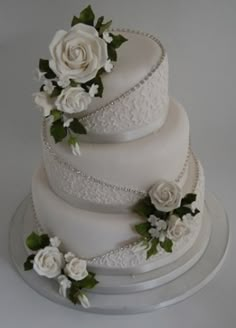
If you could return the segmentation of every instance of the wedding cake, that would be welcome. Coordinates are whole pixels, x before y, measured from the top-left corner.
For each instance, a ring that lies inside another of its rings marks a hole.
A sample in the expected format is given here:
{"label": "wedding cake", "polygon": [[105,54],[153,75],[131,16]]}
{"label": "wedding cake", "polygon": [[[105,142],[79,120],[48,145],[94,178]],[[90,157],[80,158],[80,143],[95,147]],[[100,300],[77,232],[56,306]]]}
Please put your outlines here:
{"label": "wedding cake", "polygon": [[[111,30],[111,21],[104,23],[104,17],[95,18],[92,9],[89,5],[78,17],[74,17],[69,31],[59,30],[50,42],[50,60],[40,59],[38,75],[42,82],[41,90],[33,96],[45,115],[42,125],[42,147],[43,159],[32,178],[32,204],[34,211],[34,231],[26,239],[26,246],[33,251],[25,263],[25,270],[34,269],[38,274],[58,281],[60,294],[75,303],[80,303],[86,308],[90,303],[82,290],[90,288],[99,288],[100,280],[114,276],[142,276],[176,262],[197,244],[201,244],[196,253],[181,270],[176,270],[175,277],[195,263],[204,251],[204,222],[203,218],[204,196],[204,177],[203,168],[191,148],[188,116],[182,105],[168,95],[168,63],[167,54],[161,42],[154,36],[140,32],[127,30]],[[134,282],[128,291],[139,290]],[[109,285],[106,290],[109,295]]]}

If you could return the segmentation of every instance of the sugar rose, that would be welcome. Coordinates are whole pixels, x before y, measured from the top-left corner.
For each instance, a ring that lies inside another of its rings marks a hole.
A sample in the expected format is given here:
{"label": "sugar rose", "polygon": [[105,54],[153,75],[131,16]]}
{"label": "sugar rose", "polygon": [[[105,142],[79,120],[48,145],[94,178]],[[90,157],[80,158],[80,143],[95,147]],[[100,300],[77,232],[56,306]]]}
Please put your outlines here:
{"label": "sugar rose", "polygon": [[172,182],[170,182],[163,180],[161,180],[157,182],[157,183],[153,185],[149,191],[149,195],[152,203],[155,207],[156,209],[160,211],[167,212],[171,211],[179,207],[180,205],[182,196],[181,195],[181,191],[180,187],[176,184]]}
{"label": "sugar rose", "polygon": [[80,83],[85,83],[95,77],[99,69],[104,66],[108,58],[107,45],[103,39],[99,37],[97,30],[93,27],[81,23],[72,27],[69,32],[62,30],[57,31],[49,47],[50,53],[52,58],[49,62],[50,67],[59,78],[61,80],[68,79],[72,79]]}
{"label": "sugar rose", "polygon": [[168,232],[167,230],[168,235],[172,240],[176,241],[181,238],[185,235],[189,233],[190,231],[186,223],[179,218],[174,215],[173,214],[170,218],[168,226]]}
{"label": "sugar rose", "polygon": [[39,250],[34,259],[33,267],[36,272],[41,276],[44,276],[48,278],[54,278],[58,276],[61,272],[62,267],[63,269],[64,263],[64,259],[62,253],[55,247],[48,246],[43,249]]}
{"label": "sugar rose", "polygon": [[61,94],[58,97],[55,102],[55,105],[57,109],[64,112],[69,114],[78,113],[83,111],[87,109],[92,99],[90,95],[83,88],[79,86],[75,87],[68,87],[62,90]]}
{"label": "sugar rose", "polygon": [[64,271],[67,276],[68,274],[68,276],[76,281],[78,281],[82,280],[88,275],[87,268],[87,262],[84,260],[73,257],[70,262],[66,264]]}

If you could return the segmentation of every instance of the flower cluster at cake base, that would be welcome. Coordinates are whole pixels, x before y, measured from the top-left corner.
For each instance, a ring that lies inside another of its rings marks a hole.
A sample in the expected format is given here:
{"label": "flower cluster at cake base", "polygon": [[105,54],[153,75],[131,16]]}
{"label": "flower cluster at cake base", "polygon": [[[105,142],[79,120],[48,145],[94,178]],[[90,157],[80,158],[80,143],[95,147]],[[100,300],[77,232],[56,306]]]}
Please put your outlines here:
{"label": "flower cluster at cake base", "polygon": [[147,248],[147,258],[157,254],[159,246],[167,252],[172,252],[174,242],[188,234],[189,230],[186,220],[187,220],[195,216],[200,212],[197,208],[193,209],[193,205],[196,200],[196,194],[189,193],[182,197],[182,192],[180,188],[176,183],[163,180],[160,180],[150,188],[147,196],[139,201],[132,210],[143,218],[144,222],[137,225],[135,227],[136,232],[142,237],[141,243]]}
{"label": "flower cluster at cake base", "polygon": [[121,35],[115,35],[109,32],[112,21],[104,22],[104,17],[102,16],[95,21],[95,15],[90,5],[81,12],[79,17],[74,16],[69,31],[60,30],[56,32],[49,46],[51,56],[50,60],[44,59],[39,59],[39,67],[37,70],[37,78],[43,81],[40,91],[34,95],[35,103],[42,109],[44,116],[50,120],[50,132],[56,143],[61,142],[66,137],[74,155],[80,154],[79,143],[78,145],[77,135],[88,133],[85,128],[78,118],[78,114],[87,110],[94,97],[102,97],[103,89],[102,75],[111,72],[113,68],[113,62],[117,61],[117,50],[127,39]]}
{"label": "flower cluster at cake base", "polygon": [[72,252],[64,253],[60,250],[61,242],[58,237],[51,238],[46,234],[37,235],[34,231],[26,238],[26,245],[33,253],[29,255],[24,264],[25,271],[31,270],[33,269],[38,275],[46,277],[50,279],[55,279],[59,285],[59,294],[65,298],[68,298],[73,304],[81,304],[84,308],[88,308],[90,305],[89,301],[83,290],[86,289],[91,289],[95,287],[98,282],[95,278],[95,274],[87,271],[87,263],[85,260],[77,258]]}

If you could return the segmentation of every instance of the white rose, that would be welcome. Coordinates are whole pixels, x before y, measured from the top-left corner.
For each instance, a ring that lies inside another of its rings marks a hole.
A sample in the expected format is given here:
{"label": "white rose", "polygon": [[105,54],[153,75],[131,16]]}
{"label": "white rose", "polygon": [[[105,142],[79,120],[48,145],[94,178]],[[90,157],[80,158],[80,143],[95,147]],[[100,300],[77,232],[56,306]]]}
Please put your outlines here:
{"label": "white rose", "polygon": [[67,296],[67,289],[71,287],[71,281],[64,275],[60,275],[57,279],[60,286],[59,289],[59,294],[64,297],[66,298]]}
{"label": "white rose", "polygon": [[67,276],[68,274],[68,276],[76,281],[78,281],[82,280],[88,275],[87,268],[87,262],[84,260],[79,259],[75,257],[73,258],[72,258],[70,262],[66,264],[64,271]]}
{"label": "white rose", "polygon": [[90,104],[92,99],[90,95],[83,88],[79,86],[75,87],[68,87],[62,90],[62,91],[55,101],[55,105],[58,110],[71,114],[81,112],[87,109],[89,104]]}
{"label": "white rose", "polygon": [[43,249],[39,250],[34,259],[33,267],[36,272],[41,276],[45,276],[48,278],[54,278],[58,276],[61,272],[61,268],[62,269],[64,265],[64,261],[62,253],[55,247],[48,246]]}
{"label": "white rose", "polygon": [[172,215],[169,220],[168,227],[168,235],[172,240],[176,241],[182,237],[190,232],[190,230],[184,221],[174,215]]}
{"label": "white rose", "polygon": [[35,103],[43,110],[43,113],[45,117],[50,115],[51,110],[54,108],[55,108],[54,100],[52,98],[51,99],[47,93],[42,91],[43,92],[40,92],[33,94]]}
{"label": "white rose", "polygon": [[163,180],[161,180],[154,185],[153,185],[149,191],[149,195],[151,199],[152,204],[154,205],[156,209],[160,211],[167,212],[171,211],[179,207],[180,205],[182,196],[180,187],[176,184],[172,182],[170,182]]}
{"label": "white rose", "polygon": [[95,77],[99,69],[103,67],[108,57],[107,48],[107,44],[103,39],[99,37],[97,30],[93,27],[81,23],[72,27],[69,32],[62,30],[57,31],[49,47],[52,58],[49,62],[50,67],[59,78],[61,81],[65,78],[69,78],[81,83],[85,83]]}

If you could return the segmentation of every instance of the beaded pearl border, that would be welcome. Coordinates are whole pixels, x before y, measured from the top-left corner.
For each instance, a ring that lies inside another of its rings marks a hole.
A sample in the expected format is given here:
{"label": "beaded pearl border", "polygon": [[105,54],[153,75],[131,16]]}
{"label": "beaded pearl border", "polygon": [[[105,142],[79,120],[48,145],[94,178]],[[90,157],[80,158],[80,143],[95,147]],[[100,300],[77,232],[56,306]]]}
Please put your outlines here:
{"label": "beaded pearl border", "polygon": [[156,64],[147,75],[134,86],[125,92],[123,94],[104,105],[98,108],[94,111],[90,113],[83,115],[81,115],[81,119],[80,120],[82,121],[94,115],[98,112],[103,112],[111,106],[113,106],[122,99],[126,97],[138,89],[147,81],[148,81],[157,70],[160,66],[164,60],[166,56],[166,52],[164,47],[158,38],[154,36],[151,34],[143,32],[137,30],[125,29],[114,29],[111,31],[115,32],[124,33],[133,33],[142,36],[147,37],[153,41],[157,43],[161,50],[161,54],[159,59]]}

